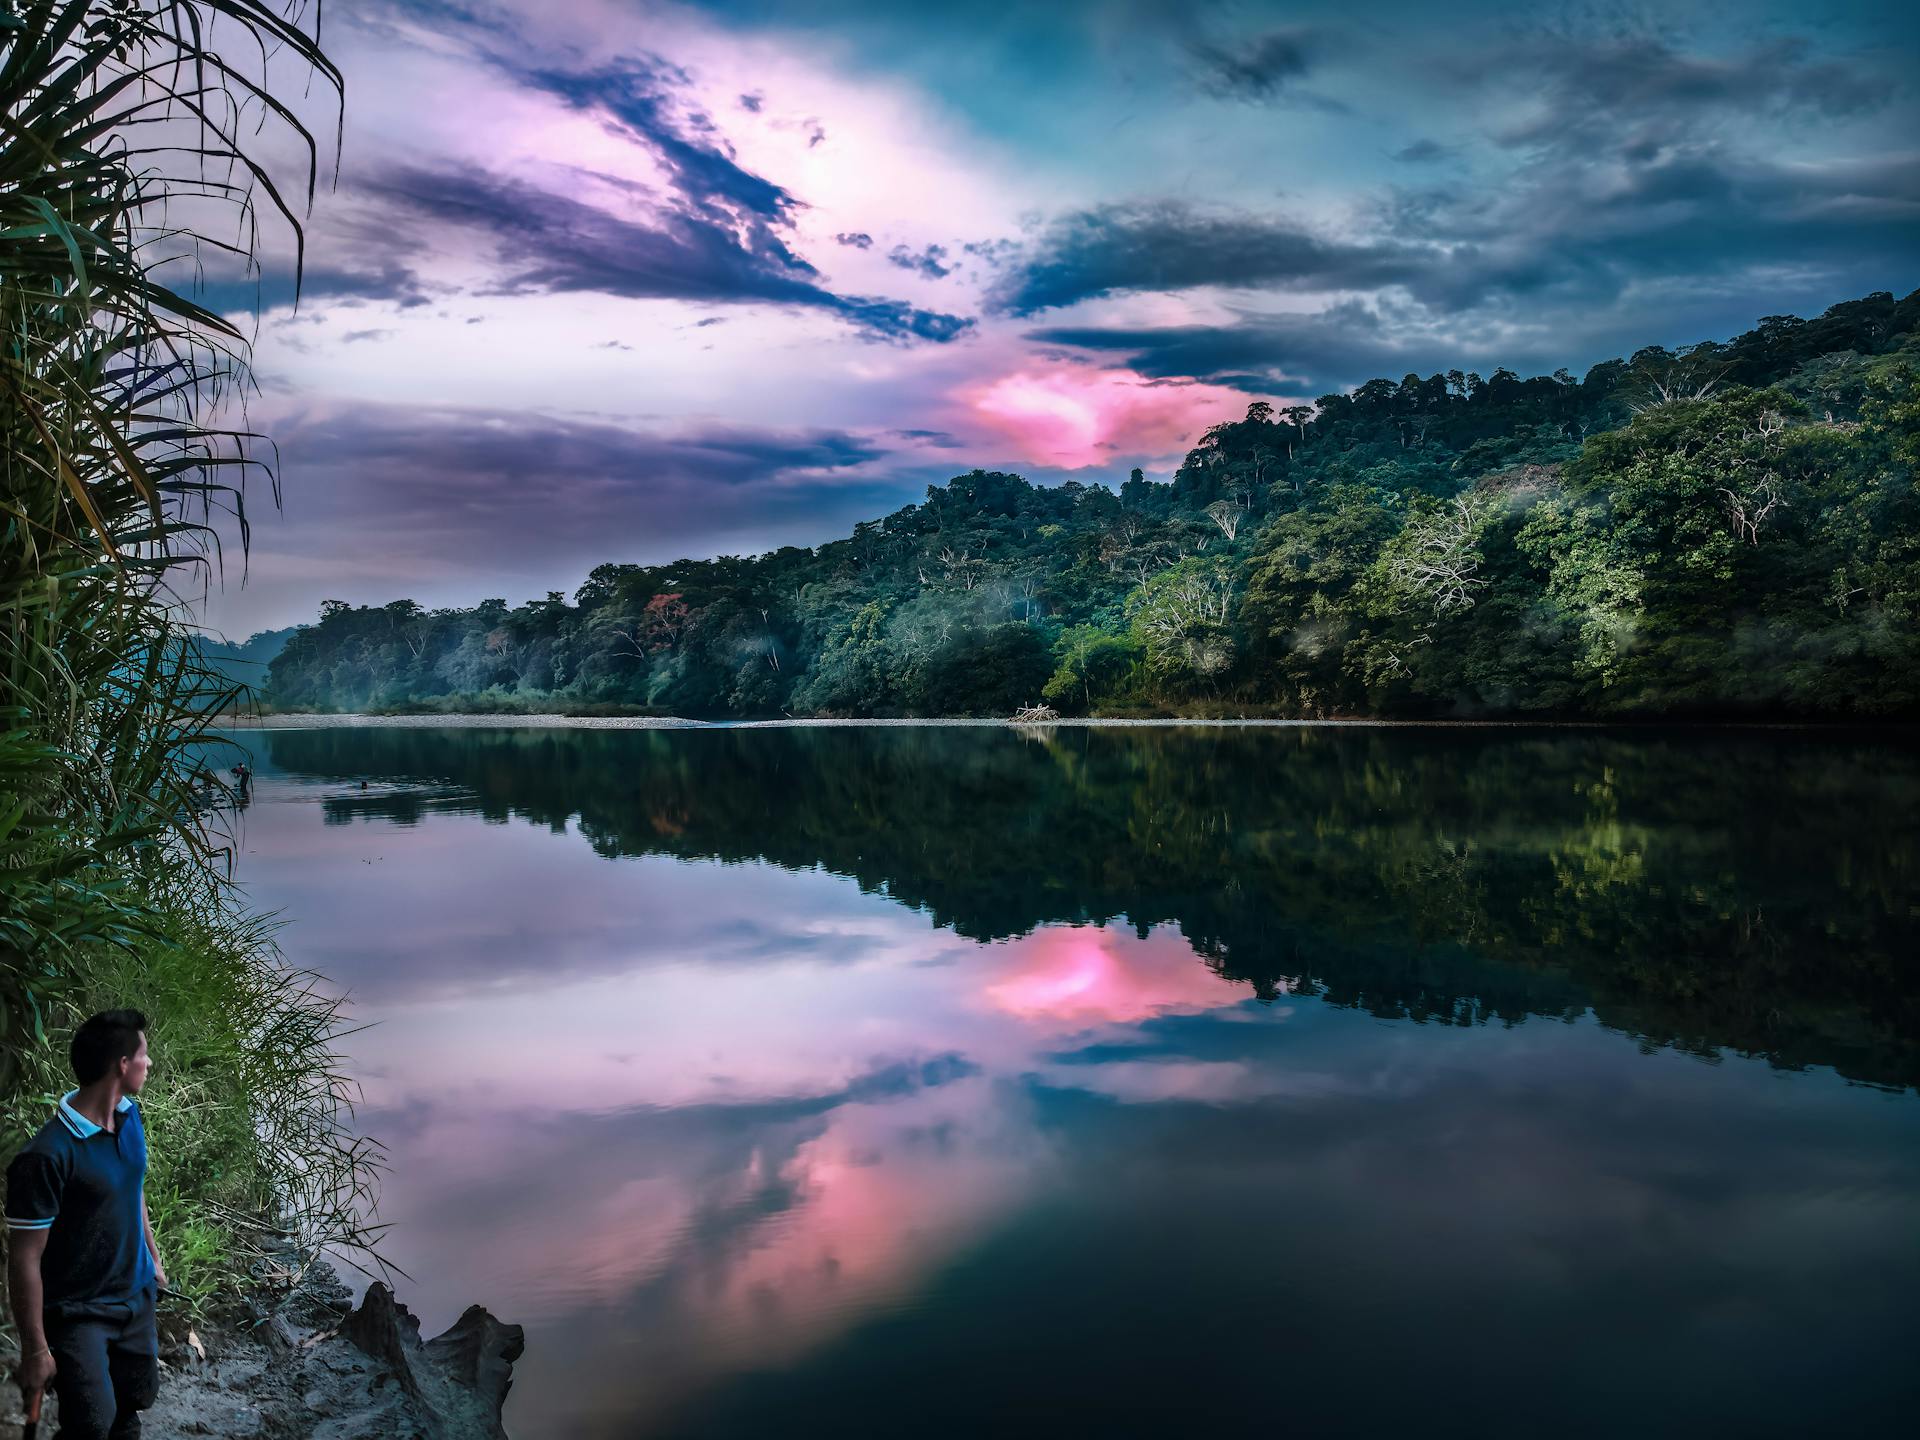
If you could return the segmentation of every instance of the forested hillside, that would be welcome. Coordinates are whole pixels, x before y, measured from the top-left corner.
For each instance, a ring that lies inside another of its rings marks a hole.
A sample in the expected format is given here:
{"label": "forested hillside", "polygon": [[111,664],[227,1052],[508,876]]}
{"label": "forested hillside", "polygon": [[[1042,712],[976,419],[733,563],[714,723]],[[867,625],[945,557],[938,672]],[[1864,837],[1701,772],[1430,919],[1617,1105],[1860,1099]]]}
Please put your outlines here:
{"label": "forested hillside", "polygon": [[265,688],[269,665],[296,631],[294,627],[256,632],[241,643],[202,637],[198,646],[202,659],[226,687],[243,686],[258,690]]}
{"label": "forested hillside", "polygon": [[1043,699],[1064,713],[1259,713],[1308,716],[1673,715],[1914,716],[1920,705],[1920,290],[1901,300],[1880,292],[1808,320],[1774,316],[1731,342],[1642,351],[1574,376],[1407,375],[1278,413],[1264,402],[1205,433],[1169,483],[1032,485],[1014,475],[973,471],[833,543],[754,557],[599,567],[574,597],[430,612],[405,599],[377,608],[331,603],[273,659],[268,700],[285,709],[484,709],[630,707],[694,716],[1002,714]]}

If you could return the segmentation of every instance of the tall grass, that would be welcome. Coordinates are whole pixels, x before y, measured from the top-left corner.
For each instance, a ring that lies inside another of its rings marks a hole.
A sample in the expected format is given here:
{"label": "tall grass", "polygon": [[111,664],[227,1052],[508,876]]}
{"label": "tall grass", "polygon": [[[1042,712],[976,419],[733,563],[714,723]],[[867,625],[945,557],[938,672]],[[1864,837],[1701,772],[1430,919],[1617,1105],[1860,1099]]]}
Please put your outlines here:
{"label": "tall grass", "polygon": [[[319,46],[318,13],[251,0],[0,0],[0,667],[0,1159],[18,1147],[64,1082],[65,1035],[88,1010],[137,1004],[154,1016],[155,1081],[148,1097],[156,1163],[150,1200],[176,1283],[205,1298],[238,1280],[264,1237],[290,1228],[301,1241],[364,1241],[372,1157],[349,1131],[351,1094],[334,1055],[341,1022],[333,1004],[280,964],[264,924],[246,913],[227,876],[219,813],[193,785],[208,722],[236,697],[199,655],[190,597],[221,572],[224,544],[246,549],[249,487],[279,491],[268,442],[244,426],[249,351],[243,330],[183,292],[206,269],[258,275],[264,229],[288,235],[297,273],[320,162],[314,135],[272,85],[289,74],[339,95],[342,80]],[[288,170],[256,159],[249,146],[285,149],[305,158]]]}

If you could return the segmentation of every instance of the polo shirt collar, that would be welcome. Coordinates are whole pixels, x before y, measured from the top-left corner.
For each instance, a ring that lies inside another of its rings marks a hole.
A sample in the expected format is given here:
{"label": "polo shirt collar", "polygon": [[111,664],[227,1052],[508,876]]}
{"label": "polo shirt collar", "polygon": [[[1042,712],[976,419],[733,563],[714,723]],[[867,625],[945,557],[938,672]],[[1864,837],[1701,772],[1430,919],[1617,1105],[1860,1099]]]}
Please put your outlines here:
{"label": "polo shirt collar", "polygon": [[[64,1124],[75,1137],[84,1140],[103,1129],[74,1109],[71,1102],[79,1092],[75,1088],[61,1097],[57,1113]],[[133,1102],[130,1096],[122,1095],[115,1108],[117,1114],[125,1114],[131,1107]]]}

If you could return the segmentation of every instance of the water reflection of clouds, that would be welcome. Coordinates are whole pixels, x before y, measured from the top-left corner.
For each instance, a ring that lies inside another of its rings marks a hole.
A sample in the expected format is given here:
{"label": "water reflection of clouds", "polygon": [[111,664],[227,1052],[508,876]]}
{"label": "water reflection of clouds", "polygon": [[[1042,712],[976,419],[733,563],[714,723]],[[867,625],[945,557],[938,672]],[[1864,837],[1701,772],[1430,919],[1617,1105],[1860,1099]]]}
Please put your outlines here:
{"label": "water reflection of clouds", "polygon": [[1024,1020],[1079,1025],[1136,1021],[1174,1011],[1205,1010],[1234,1004],[1247,997],[1247,986],[1223,979],[1197,962],[1191,947],[1170,927],[1142,937],[1113,927],[1065,926],[1046,929],[992,949],[1001,960],[1002,976],[982,988],[991,1004]]}
{"label": "water reflection of clouds", "polygon": [[[640,1346],[664,1403],[719,1371],[786,1361],[891,1302],[1046,1181],[1049,1151],[1020,1078],[1044,1068],[1047,1049],[1156,1016],[1240,1004],[1248,990],[1201,967],[1179,932],[1065,926],[979,947],[842,878],[757,865],[699,866],[662,858],[591,864],[536,827],[489,827],[479,843],[473,818],[447,812],[428,825],[313,825],[313,806],[257,807],[248,884],[297,918],[327,917],[291,931],[292,954],[348,987],[373,1027],[353,1042],[370,1103],[364,1121],[393,1151],[383,1213],[428,1320],[476,1298],[537,1326],[597,1317],[596,1348]],[[1198,1093],[1169,1065],[1151,1065],[1160,1092]],[[1143,1087],[1117,1068],[1110,1089]]]}
{"label": "water reflection of clouds", "polygon": [[[1021,1097],[955,1055],[878,1066],[829,1093],[601,1113],[451,1106],[411,1135],[388,1190],[387,1212],[426,1310],[455,1312],[478,1293],[549,1339],[547,1364],[574,1373],[557,1389],[584,1413],[549,1433],[585,1433],[589,1422],[664,1408],[728,1371],[789,1362],[885,1306],[908,1299],[913,1287],[1030,1191],[1045,1168],[1046,1145],[1030,1122],[1018,1123]],[[634,1369],[607,1368],[609,1357],[624,1357]]]}
{"label": "water reflection of clouds", "polygon": [[[920,1297],[982,1245],[1056,1209],[1074,1221],[1037,1242],[990,1339],[960,1335],[955,1355],[994,1345],[1044,1353],[1065,1323],[1102,1335],[1129,1310],[1126,1294],[1080,1296],[1063,1316],[1047,1268],[1080,1256],[1073,1284],[1109,1273],[1101,1247],[1147,1256],[1172,1235],[1194,1274],[1234,1277],[1219,1293],[1294,1297],[1252,1327],[1267,1360],[1235,1368],[1213,1353],[1161,1357],[1168,1373],[1260,1375],[1282,1347],[1300,1374],[1368,1386],[1353,1356],[1389,1353],[1407,1385],[1445,1386],[1479,1354],[1561,1347],[1564,1382],[1605,1410],[1608,1374],[1659,1366],[1669,1346],[1755,1343],[1748,1316],[1782,1299],[1854,1336],[1837,1307],[1899,1304],[1885,1255],[1910,1241],[1920,1145],[1901,1156],[1831,1084],[1767,1092],[1768,1072],[1641,1054],[1589,1023],[1506,1028],[1397,1025],[1307,1000],[1264,1006],[1205,966],[1178,930],[1058,925],[989,946],[960,941],[924,916],[822,871],[592,857],[577,838],[450,813],[416,826],[320,824],[316,805],[255,806],[246,883],[291,918],[290,955],[350,986],[371,1029],[351,1041],[371,1102],[366,1123],[394,1152],[383,1213],[429,1330],[477,1299],[532,1331],[508,1417],[538,1414],[530,1433],[617,1437],[649,1423],[726,1434],[704,1411],[730,1375],[783,1373],[804,1405],[809,1383],[873,1384],[849,1354],[875,1328],[920,1324]],[[916,1351],[964,1410],[967,1384],[932,1343]],[[1822,1235],[1823,1276],[1791,1258],[1809,1234]],[[1450,1332],[1476,1306],[1472,1348]]]}
{"label": "water reflection of clouds", "polygon": [[319,826],[312,804],[273,804],[271,791],[247,815],[241,881],[262,903],[326,923],[293,927],[282,936],[290,960],[318,971],[368,1005],[414,1004],[481,989],[544,989],[557,981],[627,973],[638,967],[679,964],[747,965],[798,958],[848,963],[882,950],[897,937],[883,919],[893,909],[847,885],[821,886],[816,878],[766,865],[716,867],[654,857],[598,865],[535,826],[488,826],[485,844],[474,843],[479,817],[447,814],[440,823],[398,827],[383,822]]}

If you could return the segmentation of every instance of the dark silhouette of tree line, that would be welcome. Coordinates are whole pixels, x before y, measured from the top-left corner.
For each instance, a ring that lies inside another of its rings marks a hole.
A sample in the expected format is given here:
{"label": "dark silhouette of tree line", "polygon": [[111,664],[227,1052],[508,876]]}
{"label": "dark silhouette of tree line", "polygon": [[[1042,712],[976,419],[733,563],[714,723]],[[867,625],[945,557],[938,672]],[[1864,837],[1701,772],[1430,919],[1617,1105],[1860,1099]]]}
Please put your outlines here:
{"label": "dark silhouette of tree line", "polygon": [[328,820],[416,823],[441,810],[577,830],[599,853],[825,868],[983,943],[1062,923],[1176,924],[1203,962],[1263,998],[1306,993],[1387,1017],[1453,1025],[1582,1015],[1654,1043],[1708,1056],[1726,1047],[1786,1066],[1827,1065],[1856,1080],[1890,1086],[1920,1085],[1920,912],[1920,752],[1881,733],[1673,730],[1081,728],[1010,730],[851,727],[728,730],[287,730],[248,737],[275,766],[304,775],[393,782],[328,798]]}

